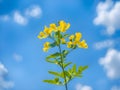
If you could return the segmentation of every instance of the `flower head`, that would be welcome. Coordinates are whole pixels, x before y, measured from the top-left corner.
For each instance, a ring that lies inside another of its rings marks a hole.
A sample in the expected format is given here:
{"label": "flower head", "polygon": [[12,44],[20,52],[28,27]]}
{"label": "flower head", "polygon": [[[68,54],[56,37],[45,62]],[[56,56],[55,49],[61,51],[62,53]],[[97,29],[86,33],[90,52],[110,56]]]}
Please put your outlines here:
{"label": "flower head", "polygon": [[47,37],[47,36],[44,32],[40,32],[38,36],[39,39],[42,39]]}
{"label": "flower head", "polygon": [[44,30],[44,34],[45,32],[48,36],[49,35],[52,33],[52,29],[45,26]]}
{"label": "flower head", "polygon": [[46,52],[48,51],[50,47],[50,43],[49,42],[45,42],[47,43],[44,43],[44,46],[43,51]]}
{"label": "flower head", "polygon": [[57,28],[56,24],[52,23],[51,25],[50,23],[50,27],[53,31],[57,32],[58,31]]}
{"label": "flower head", "polygon": [[75,35],[71,35],[69,38],[69,42],[67,44],[68,49],[69,48],[73,48],[77,46],[80,48],[88,48],[88,46],[85,40],[80,41],[82,37],[82,34],[79,32],[78,31]]}
{"label": "flower head", "polygon": [[85,40],[82,40],[82,41],[78,43],[78,47],[83,48],[88,48],[88,46]]}
{"label": "flower head", "polygon": [[70,48],[71,48],[71,47],[73,43],[70,41],[68,42],[67,43],[67,47]]}
{"label": "flower head", "polygon": [[67,28],[68,30],[70,26],[70,23],[67,23],[62,20],[59,22],[58,30],[60,30],[62,32],[66,32]]}
{"label": "flower head", "polygon": [[83,35],[79,32],[78,31],[75,35],[75,40],[76,42],[80,41],[80,40],[82,36]]}

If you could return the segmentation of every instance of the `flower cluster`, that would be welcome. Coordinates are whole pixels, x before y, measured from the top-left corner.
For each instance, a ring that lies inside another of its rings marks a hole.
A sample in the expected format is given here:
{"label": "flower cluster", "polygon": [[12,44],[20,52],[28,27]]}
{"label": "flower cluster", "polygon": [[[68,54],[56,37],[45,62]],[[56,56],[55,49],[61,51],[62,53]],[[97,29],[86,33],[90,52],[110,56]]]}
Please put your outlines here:
{"label": "flower cluster", "polygon": [[69,38],[69,42],[67,42],[67,47],[70,48],[74,48],[78,46],[80,48],[88,48],[88,46],[85,40],[80,41],[82,36],[82,34],[78,32],[74,35],[71,35]]}
{"label": "flower cluster", "polygon": [[[82,34],[78,32],[74,35],[69,35],[64,33],[70,28],[70,23],[66,23],[66,22],[62,20],[58,22],[58,25],[54,23],[50,24],[49,27],[47,27],[45,26],[43,31],[40,32],[38,36],[39,39],[50,38],[54,40],[55,41],[54,44],[58,45],[59,44],[63,44],[67,45],[68,48],[73,48],[73,49],[77,47],[82,48],[88,48],[88,46],[85,40],[80,41],[82,37]],[[48,42],[47,41],[44,45],[43,51],[47,52],[51,46],[52,43]],[[69,38],[69,40],[68,42],[66,38]]]}
{"label": "flower cluster", "polygon": [[52,34],[52,32],[58,32],[59,31],[64,33],[64,31],[65,33],[68,28],[69,30],[70,24],[71,23],[67,23],[62,20],[58,23],[59,25],[58,26],[55,24],[54,23],[50,24],[50,27],[47,27],[45,26],[43,31],[39,33],[38,38],[41,39],[46,38]]}

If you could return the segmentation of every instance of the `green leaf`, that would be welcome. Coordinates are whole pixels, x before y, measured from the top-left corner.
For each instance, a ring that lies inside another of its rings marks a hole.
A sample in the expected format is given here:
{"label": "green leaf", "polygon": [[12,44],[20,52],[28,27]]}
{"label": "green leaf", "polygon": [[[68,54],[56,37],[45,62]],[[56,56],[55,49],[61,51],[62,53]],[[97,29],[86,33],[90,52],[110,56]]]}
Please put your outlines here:
{"label": "green leaf", "polygon": [[70,52],[67,50],[63,50],[62,53],[64,59],[68,54]]}
{"label": "green leaf", "polygon": [[55,80],[44,80],[42,81],[50,84],[56,84]]}
{"label": "green leaf", "polygon": [[43,80],[43,82],[51,84],[60,85],[62,85],[62,82],[58,80],[60,79],[56,77],[55,79],[51,80]]}
{"label": "green leaf", "polygon": [[[66,76],[66,77],[68,77],[69,79],[71,79],[71,76],[70,73],[67,71],[62,72],[61,75],[63,78]],[[66,75],[64,76],[64,75]]]}
{"label": "green leaf", "polygon": [[58,65],[62,66],[60,65],[62,65],[60,60],[58,59],[53,60],[47,59],[46,60],[47,62],[52,63]]}
{"label": "green leaf", "polygon": [[61,53],[56,52],[56,53],[50,55],[46,57],[46,60],[48,60],[52,58],[56,58],[61,55],[59,54]]}
{"label": "green leaf", "polygon": [[73,73],[76,73],[76,64],[74,64],[72,68]]}
{"label": "green leaf", "polygon": [[89,67],[87,66],[83,66],[83,69],[81,70],[85,70]]}
{"label": "green leaf", "polygon": [[54,80],[56,83],[56,85],[62,85],[62,82],[58,80],[60,79],[56,77]]}
{"label": "green leaf", "polygon": [[78,72],[82,72],[82,66],[79,66],[78,71]]}
{"label": "green leaf", "polygon": [[65,76],[67,76],[70,80],[71,78],[71,74],[70,76],[69,72],[65,71]]}
{"label": "green leaf", "polygon": [[69,34],[64,34],[64,36],[62,37],[66,38],[70,36]]}
{"label": "green leaf", "polygon": [[60,31],[56,32],[55,31],[54,38],[62,38],[62,33],[61,35]]}
{"label": "green leaf", "polygon": [[63,78],[61,74],[61,73],[56,72],[52,71],[48,71],[50,74],[61,77]]}
{"label": "green leaf", "polygon": [[55,32],[54,37],[57,38],[58,38],[59,32]]}
{"label": "green leaf", "polygon": [[64,71],[64,73],[62,71],[63,75],[65,73],[66,78],[66,82],[64,79],[64,85],[69,82],[72,78],[72,77],[68,71]]}
{"label": "green leaf", "polygon": [[78,77],[81,78],[82,76],[82,74],[80,74],[76,73],[74,76],[74,77]]}
{"label": "green leaf", "polygon": [[64,78],[64,72],[61,72],[61,77]]}
{"label": "green leaf", "polygon": [[65,68],[71,64],[73,63],[71,62],[67,62],[69,63],[64,63],[63,66]]}
{"label": "green leaf", "polygon": [[81,72],[87,69],[89,67],[87,66],[79,66],[78,71],[79,72]]}
{"label": "green leaf", "polygon": [[68,72],[72,74],[72,71],[69,67]]}
{"label": "green leaf", "polygon": [[73,45],[72,48],[75,49],[77,48],[77,45]]}
{"label": "green leaf", "polygon": [[59,38],[61,39],[63,37],[61,33],[59,31]]}
{"label": "green leaf", "polygon": [[64,55],[66,55],[70,52],[67,50],[63,50],[62,53]]}
{"label": "green leaf", "polygon": [[56,44],[58,43],[54,42],[50,44],[50,47],[54,47],[58,45]]}
{"label": "green leaf", "polygon": [[49,59],[45,60],[50,63],[58,64],[58,61],[56,60],[47,60]]}
{"label": "green leaf", "polygon": [[82,78],[83,76],[81,74],[76,77]]}
{"label": "green leaf", "polygon": [[57,82],[59,81],[59,78],[56,78],[54,79],[56,83]]}

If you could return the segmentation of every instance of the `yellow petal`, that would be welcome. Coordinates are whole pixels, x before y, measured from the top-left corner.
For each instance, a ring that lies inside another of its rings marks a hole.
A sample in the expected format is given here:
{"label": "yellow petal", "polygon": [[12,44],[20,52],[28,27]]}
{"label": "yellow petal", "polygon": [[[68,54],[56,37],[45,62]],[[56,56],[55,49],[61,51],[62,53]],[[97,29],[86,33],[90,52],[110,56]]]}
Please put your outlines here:
{"label": "yellow petal", "polygon": [[45,26],[44,31],[47,35],[50,35],[52,33],[52,29]]}
{"label": "yellow petal", "polygon": [[49,42],[45,42],[47,43],[44,43],[44,48],[49,48],[50,46],[49,47],[50,43]]}
{"label": "yellow petal", "polygon": [[59,23],[59,30],[62,32],[66,32],[66,30],[70,27],[70,23],[67,24],[65,21],[61,20]]}
{"label": "yellow petal", "polygon": [[73,41],[73,44],[76,45],[78,44],[78,41]]}
{"label": "yellow petal", "polygon": [[43,48],[43,51],[46,52],[47,52],[49,48]]}
{"label": "yellow petal", "polygon": [[82,40],[82,41],[78,43],[78,47],[83,48],[88,48],[88,46],[85,40]]}
{"label": "yellow petal", "polygon": [[68,42],[67,43],[67,47],[70,48],[71,48],[72,42],[70,41]]}
{"label": "yellow petal", "polygon": [[60,26],[61,32],[65,32],[65,28],[66,24],[64,21],[60,21]]}
{"label": "yellow petal", "polygon": [[82,34],[78,32],[75,34],[75,41],[80,41],[80,40],[82,36]]}
{"label": "yellow petal", "polygon": [[57,28],[58,31],[61,31],[61,27],[59,25]]}
{"label": "yellow petal", "polygon": [[62,27],[61,32],[65,32],[66,31],[64,27],[63,29]]}
{"label": "yellow petal", "polygon": [[70,23],[69,23],[67,24],[66,25],[66,30],[70,28]]}
{"label": "yellow petal", "polygon": [[45,25],[44,30],[44,31],[47,35],[48,33],[48,29]]}
{"label": "yellow petal", "polygon": [[74,39],[74,35],[71,35],[69,38],[70,42],[71,41]]}
{"label": "yellow petal", "polygon": [[56,24],[52,23],[51,25],[50,23],[50,27],[53,29],[56,29]]}
{"label": "yellow petal", "polygon": [[56,32],[57,31],[57,27],[56,24],[52,23],[51,25],[50,23],[50,28],[54,31]]}
{"label": "yellow petal", "polygon": [[44,32],[40,32],[38,36],[39,39],[46,38],[47,36]]}
{"label": "yellow petal", "polygon": [[66,23],[62,20],[60,21],[59,22],[60,26],[64,26],[65,24]]}
{"label": "yellow petal", "polygon": [[44,44],[43,51],[46,52],[48,51],[50,47],[50,43],[49,42],[45,42]]}

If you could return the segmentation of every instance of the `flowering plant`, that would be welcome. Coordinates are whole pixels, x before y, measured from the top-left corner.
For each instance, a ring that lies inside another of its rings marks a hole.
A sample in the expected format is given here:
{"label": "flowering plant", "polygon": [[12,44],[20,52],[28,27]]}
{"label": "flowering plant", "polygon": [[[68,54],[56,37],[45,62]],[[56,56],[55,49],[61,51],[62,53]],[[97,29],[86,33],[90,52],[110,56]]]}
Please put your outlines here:
{"label": "flowering plant", "polygon": [[[51,80],[42,80],[45,82],[50,84],[61,85],[65,85],[66,90],[68,90],[68,86],[67,85],[73,78],[78,77],[82,77],[82,72],[88,68],[88,66],[79,66],[77,70],[76,68],[76,64],[75,64],[70,68],[66,69],[66,67],[67,67],[71,64],[73,63],[71,62],[66,61],[66,57],[71,51],[76,49],[79,48],[84,48],[84,49],[88,48],[88,46],[85,40],[81,40],[82,34],[79,32],[75,33],[75,36],[73,33],[72,35],[66,34],[66,32],[70,27],[70,23],[66,23],[66,22],[62,20],[57,23],[59,24],[55,24],[53,23],[49,25],[51,26],[47,27],[45,26],[43,31],[39,33],[38,38],[41,39],[49,38],[53,40],[53,42],[48,42],[44,43],[43,51],[47,53],[50,48],[58,47],[58,52],[56,52],[46,57],[46,61],[50,63],[52,63],[58,65],[62,70],[61,72],[49,71],[48,72],[53,75],[55,76],[55,78]],[[69,49],[64,49],[63,51],[62,46],[63,45],[67,45],[65,46]]]}

